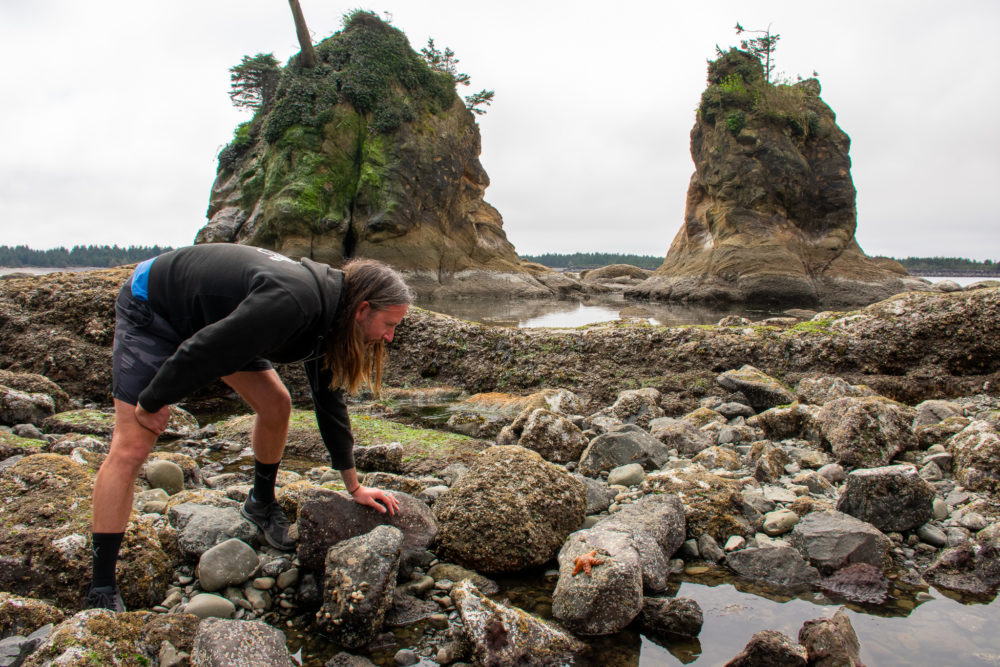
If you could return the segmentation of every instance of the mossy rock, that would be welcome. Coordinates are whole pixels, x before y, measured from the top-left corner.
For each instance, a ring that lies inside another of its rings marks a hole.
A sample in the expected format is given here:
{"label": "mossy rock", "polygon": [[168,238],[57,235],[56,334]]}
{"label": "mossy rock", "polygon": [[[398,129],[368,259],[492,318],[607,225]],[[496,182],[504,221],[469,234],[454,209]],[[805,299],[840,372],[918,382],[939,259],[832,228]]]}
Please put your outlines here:
{"label": "mossy rock", "polygon": [[65,613],[61,610],[45,601],[32,598],[23,597],[0,591],[0,636],[7,637],[14,635],[26,636],[43,626],[50,623],[57,624],[65,618]]}
{"label": "mossy rock", "polygon": [[114,413],[95,409],[78,409],[59,413],[45,420],[43,426],[46,431],[56,433],[77,433],[104,436],[110,436],[113,430],[114,422]]}
{"label": "mossy rock", "polygon": [[[82,585],[91,577],[91,502],[94,470],[61,455],[44,453],[26,457],[10,467],[0,479],[0,496],[6,500],[0,510],[0,560],[5,564],[0,570],[0,589],[26,596],[53,600],[63,608],[78,609],[82,602]],[[131,608],[151,606],[162,600],[173,573],[173,564],[161,549],[157,533],[151,522],[136,518],[127,528],[118,570],[126,606]]]}
{"label": "mossy rock", "polygon": [[20,455],[24,456],[43,452],[48,445],[47,441],[30,438],[24,438],[6,431],[0,431],[0,460],[16,455]]}
{"label": "mossy rock", "polygon": [[[355,414],[350,417],[356,445],[373,445],[399,442],[403,449],[403,472],[411,474],[429,473],[458,461],[465,461],[491,444],[484,441],[448,432],[413,427],[377,417]],[[317,425],[314,412],[305,410],[294,410],[291,416],[285,456],[295,456],[328,462],[328,454]],[[229,420],[218,426],[219,437],[249,445],[253,424],[254,415],[244,415]]]}
{"label": "mossy rock", "polygon": [[148,620],[149,614],[145,612],[128,612],[116,614],[105,610],[89,610],[63,621],[30,657],[25,665],[40,665],[57,664],[69,667],[88,667],[98,665],[114,665],[118,667],[147,667],[152,663],[146,655],[147,648],[143,630]]}

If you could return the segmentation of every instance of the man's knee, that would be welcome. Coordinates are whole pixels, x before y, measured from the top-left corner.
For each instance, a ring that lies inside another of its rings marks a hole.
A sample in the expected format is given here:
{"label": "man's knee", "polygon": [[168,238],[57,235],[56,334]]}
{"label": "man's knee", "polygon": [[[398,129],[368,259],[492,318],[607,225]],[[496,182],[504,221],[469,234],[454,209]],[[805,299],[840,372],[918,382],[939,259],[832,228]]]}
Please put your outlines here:
{"label": "man's knee", "polygon": [[150,452],[150,448],[138,445],[130,445],[119,444],[112,447],[107,460],[111,465],[116,467],[120,470],[126,470],[131,472],[133,476],[137,476],[143,465],[146,461]]}
{"label": "man's knee", "polygon": [[271,394],[267,399],[256,406],[255,410],[259,419],[269,425],[276,425],[287,424],[290,418],[292,407],[291,397],[289,391],[283,386],[279,386],[274,388]]}

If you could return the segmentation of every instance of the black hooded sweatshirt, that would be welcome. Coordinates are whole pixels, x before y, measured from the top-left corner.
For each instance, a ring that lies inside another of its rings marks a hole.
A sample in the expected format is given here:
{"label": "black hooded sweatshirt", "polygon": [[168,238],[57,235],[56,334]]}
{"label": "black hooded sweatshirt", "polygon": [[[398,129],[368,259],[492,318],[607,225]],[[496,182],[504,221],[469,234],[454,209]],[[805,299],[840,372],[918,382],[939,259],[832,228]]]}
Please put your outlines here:
{"label": "black hooded sweatshirt", "polygon": [[352,434],[343,389],[331,390],[332,373],[324,368],[325,338],[343,333],[332,330],[344,285],[343,272],[305,258],[298,263],[272,251],[237,244],[206,244],[177,249],[156,258],[150,267],[148,278],[149,307],[169,321],[183,341],[173,355],[166,360],[148,386],[139,394],[139,405],[152,413],[218,378],[238,371],[260,358],[277,363],[304,362],[320,431],[334,468],[342,470],[354,467]]}

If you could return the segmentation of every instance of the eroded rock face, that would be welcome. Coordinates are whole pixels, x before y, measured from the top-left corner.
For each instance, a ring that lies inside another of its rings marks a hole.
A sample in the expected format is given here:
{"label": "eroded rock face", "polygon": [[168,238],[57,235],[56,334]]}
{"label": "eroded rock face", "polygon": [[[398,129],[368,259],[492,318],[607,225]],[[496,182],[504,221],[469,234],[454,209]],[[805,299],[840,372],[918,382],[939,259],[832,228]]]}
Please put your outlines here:
{"label": "eroded rock face", "polygon": [[834,112],[821,100],[819,83],[813,78],[788,87],[767,85],[759,60],[734,49],[709,65],[709,80],[691,136],[691,152],[696,169],[689,186],[684,220],[662,265],[651,278],[625,293],[673,301],[749,301],[812,304],[820,303],[865,304],[904,290],[905,270],[896,263],[874,260],[866,256],[855,240],[857,219],[849,153],[850,139],[836,124]]}
{"label": "eroded rock face", "polygon": [[504,232],[500,213],[483,199],[490,180],[480,162],[481,143],[478,125],[455,91],[454,81],[446,74],[433,71],[411,47],[404,34],[369,12],[356,12],[342,30],[317,45],[318,65],[305,70],[292,63],[283,70],[273,96],[250,124],[241,128],[232,144],[222,151],[208,209],[209,222],[197,235],[196,242],[235,242],[270,248],[294,258],[305,256],[334,265],[353,255],[379,259],[405,272],[413,289],[427,295],[508,293],[523,296],[550,296],[561,288],[546,286],[547,278],[576,289],[574,282],[540,266],[524,267]]}

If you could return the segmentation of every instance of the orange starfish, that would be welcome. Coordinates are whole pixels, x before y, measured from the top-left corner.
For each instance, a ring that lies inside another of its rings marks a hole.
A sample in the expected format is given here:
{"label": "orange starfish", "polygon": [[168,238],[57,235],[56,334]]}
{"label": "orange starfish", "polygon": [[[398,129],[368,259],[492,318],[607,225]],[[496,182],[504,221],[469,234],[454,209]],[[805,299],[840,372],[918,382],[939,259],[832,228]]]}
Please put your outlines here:
{"label": "orange starfish", "polygon": [[577,557],[574,561],[574,568],[571,576],[575,576],[582,571],[589,577],[592,576],[592,567],[603,563],[606,561],[596,558],[597,551],[594,550],[586,554]]}

